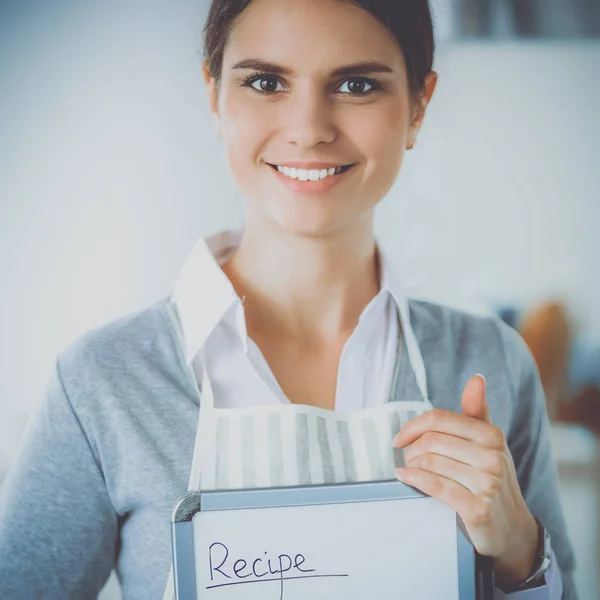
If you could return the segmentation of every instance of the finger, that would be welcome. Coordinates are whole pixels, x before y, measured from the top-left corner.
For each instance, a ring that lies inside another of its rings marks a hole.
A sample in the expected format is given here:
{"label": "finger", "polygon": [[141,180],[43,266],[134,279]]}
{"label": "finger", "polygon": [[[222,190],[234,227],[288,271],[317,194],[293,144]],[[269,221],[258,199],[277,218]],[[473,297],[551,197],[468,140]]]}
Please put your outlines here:
{"label": "finger", "polygon": [[431,431],[448,434],[471,441],[480,446],[489,447],[502,447],[504,440],[504,434],[500,429],[488,423],[457,412],[436,408],[408,421],[394,438],[393,445],[401,448],[413,443],[417,439],[426,432]]}
{"label": "finger", "polygon": [[407,464],[425,454],[430,453],[445,456],[459,462],[470,466],[481,471],[502,477],[506,470],[506,456],[501,450],[479,446],[470,441],[443,433],[433,432],[426,432],[407,448],[404,456]]}
{"label": "finger", "polygon": [[488,423],[492,423],[486,397],[486,382],[484,377],[478,374],[470,378],[467,382],[463,391],[461,402],[462,411],[466,415],[481,421]]}
{"label": "finger", "polygon": [[468,515],[475,500],[475,497],[472,492],[460,484],[445,477],[417,468],[401,467],[396,469],[396,473],[399,480],[406,484],[414,487],[420,490],[426,494],[439,500],[450,507],[456,512],[465,520]]}
{"label": "finger", "polygon": [[502,483],[500,478],[474,468],[471,466],[447,457],[433,453],[426,453],[406,463],[407,467],[420,469],[440,476],[455,482],[467,489],[474,495],[480,495],[487,498],[493,498],[499,490]]}

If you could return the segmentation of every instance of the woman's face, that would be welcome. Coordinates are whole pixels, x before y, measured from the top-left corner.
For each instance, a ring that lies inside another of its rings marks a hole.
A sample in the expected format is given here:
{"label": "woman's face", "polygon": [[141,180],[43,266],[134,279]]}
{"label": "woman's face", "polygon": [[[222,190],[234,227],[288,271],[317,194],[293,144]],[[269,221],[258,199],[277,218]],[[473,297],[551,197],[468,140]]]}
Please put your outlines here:
{"label": "woman's face", "polygon": [[[341,0],[253,0],[234,23],[224,52],[222,76],[218,91],[205,66],[205,76],[209,84],[210,104],[223,140],[230,169],[246,201],[247,220],[276,226],[297,235],[321,235],[371,220],[374,206],[385,196],[397,176],[406,146],[413,143],[424,113],[423,109],[433,92],[434,81],[427,99],[418,104],[411,103],[403,54],[391,33],[372,14]],[[355,164],[349,171],[320,182],[292,180],[269,165],[290,166],[298,162],[326,163],[317,167]],[[335,74],[335,70],[362,62],[383,64],[389,72],[372,70]],[[251,60],[277,65],[257,69],[237,64]]]}

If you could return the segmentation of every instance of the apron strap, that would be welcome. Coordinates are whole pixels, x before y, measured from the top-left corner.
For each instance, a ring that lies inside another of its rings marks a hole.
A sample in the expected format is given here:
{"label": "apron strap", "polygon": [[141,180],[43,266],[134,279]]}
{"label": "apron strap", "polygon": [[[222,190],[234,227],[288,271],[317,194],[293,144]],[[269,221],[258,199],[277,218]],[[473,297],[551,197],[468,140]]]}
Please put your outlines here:
{"label": "apron strap", "polygon": [[198,423],[196,430],[193,455],[188,486],[188,491],[196,490],[200,488],[200,477],[202,460],[204,453],[204,448],[207,438],[208,440],[207,430],[210,426],[210,414],[214,406],[214,396],[212,386],[209,378],[206,372],[206,342],[201,348],[193,361],[196,373],[201,372],[201,379],[198,383],[199,390],[201,390],[201,397],[199,406]]}
{"label": "apron strap", "polygon": [[408,301],[406,296],[403,292],[397,300],[399,304],[400,317],[402,325],[402,330],[404,334],[410,363],[415,375],[416,382],[424,402],[429,403],[427,388],[425,365],[419,346],[410,321],[410,311]]}

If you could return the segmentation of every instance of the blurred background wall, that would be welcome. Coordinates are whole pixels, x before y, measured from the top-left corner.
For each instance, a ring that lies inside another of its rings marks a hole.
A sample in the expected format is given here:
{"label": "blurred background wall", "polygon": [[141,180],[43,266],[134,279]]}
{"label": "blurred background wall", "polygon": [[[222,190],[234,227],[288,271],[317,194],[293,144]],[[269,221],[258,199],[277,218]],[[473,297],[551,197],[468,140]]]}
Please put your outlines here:
{"label": "blurred background wall", "polygon": [[[200,0],[121,2],[3,0],[0,9],[0,484],[16,457],[25,421],[41,396],[54,356],[87,330],[144,307],[169,293],[183,261],[198,236],[242,223],[242,198],[235,188],[210,121],[199,55],[207,3]],[[577,579],[582,600],[600,598],[597,568],[600,562],[598,437],[593,433],[600,411],[593,392],[600,386],[600,203],[597,199],[600,182],[600,81],[596,75],[600,52],[597,2],[530,1],[528,17],[516,12],[511,1],[440,0],[435,4],[439,45],[435,67],[441,79],[415,151],[408,153],[401,175],[376,215],[380,244],[397,260],[409,292],[471,310],[501,314],[517,328],[543,301],[559,300],[569,324],[564,384],[557,395],[564,408],[555,412],[554,438],[566,514],[579,565]],[[102,597],[119,598],[116,582],[111,579]],[[576,401],[585,407],[574,416]]]}

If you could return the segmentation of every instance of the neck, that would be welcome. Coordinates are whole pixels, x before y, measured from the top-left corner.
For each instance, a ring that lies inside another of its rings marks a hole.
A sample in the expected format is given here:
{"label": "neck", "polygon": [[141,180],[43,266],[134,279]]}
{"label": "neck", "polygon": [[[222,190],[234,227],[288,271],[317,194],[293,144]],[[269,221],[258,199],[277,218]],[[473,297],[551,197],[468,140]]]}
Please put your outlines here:
{"label": "neck", "polygon": [[275,226],[266,231],[264,226],[246,225],[240,245],[223,267],[238,295],[243,298],[249,335],[256,331],[316,344],[332,342],[348,336],[354,329],[363,310],[380,289],[379,269],[375,242],[373,237],[372,218],[346,229],[322,236],[305,236],[289,233]]}

